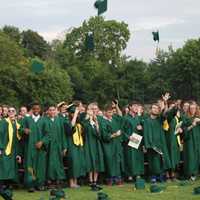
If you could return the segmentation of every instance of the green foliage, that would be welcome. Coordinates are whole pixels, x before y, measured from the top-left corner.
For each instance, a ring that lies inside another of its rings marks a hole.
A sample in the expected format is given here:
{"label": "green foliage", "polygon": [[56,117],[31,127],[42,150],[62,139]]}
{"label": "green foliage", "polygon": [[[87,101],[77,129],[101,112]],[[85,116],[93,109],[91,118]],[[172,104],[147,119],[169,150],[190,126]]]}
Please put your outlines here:
{"label": "green foliage", "polygon": [[[98,101],[102,106],[115,98],[119,99],[120,105],[124,105],[133,100],[137,100],[143,103],[148,103],[157,99],[165,92],[169,91],[174,98],[193,99],[200,101],[200,39],[192,40],[187,41],[183,47],[175,50],[170,46],[167,52],[160,50],[156,58],[149,63],[144,62],[136,59],[133,60],[121,54],[125,48],[130,36],[127,24],[113,20],[106,21],[103,17],[92,17],[80,26],[67,33],[64,41],[54,40],[50,46],[38,33],[30,30],[20,33],[18,28],[10,26],[5,26],[0,32],[0,98],[2,103],[7,103],[16,105],[27,104],[35,100],[39,100],[43,105],[46,103],[56,103],[63,100],[78,99],[88,103],[92,101]],[[37,60],[44,65],[44,70],[39,73],[32,72],[31,67],[32,60]],[[93,33],[94,47],[92,51],[88,51],[85,42],[89,32]]]}
{"label": "green foliage", "polygon": [[2,30],[2,31],[6,34],[13,40],[18,44],[20,44],[21,36],[21,34],[19,28],[12,26],[4,26]]}
{"label": "green foliage", "polygon": [[36,74],[31,71],[31,66],[29,65],[27,66],[21,66],[17,68],[14,66],[9,66],[1,67],[0,70],[1,77],[0,82],[0,98],[2,102],[19,106],[21,104],[25,104],[27,105],[32,102],[37,100],[43,104],[48,103],[56,103],[62,100],[70,100],[73,93],[69,77],[66,71],[57,68],[50,65],[46,65],[46,69],[41,74]]}
{"label": "green foliage", "polygon": [[23,52],[20,48],[16,43],[14,40],[10,40],[10,37],[5,34],[2,32],[0,32],[0,66],[5,65],[15,65],[21,63],[19,62],[23,62]]}
{"label": "green foliage", "polygon": [[45,41],[43,37],[38,34],[38,33],[31,30],[27,30],[22,32],[22,43],[21,41],[22,47],[24,47],[25,48],[27,56],[30,57],[38,57],[42,59],[43,59],[47,58],[50,53],[50,47],[46,41]]}
{"label": "green foliage", "polygon": [[[112,20],[107,21],[102,17],[92,17],[87,21],[83,22],[82,26],[73,29],[70,33],[66,34],[66,38],[64,42],[64,48],[69,54],[69,60],[76,61],[78,59],[84,62],[84,60],[91,56],[96,58],[103,63],[110,63],[114,66],[115,65],[119,65],[121,60],[121,56],[122,50],[124,50],[130,37],[130,33],[128,29],[128,25],[123,22],[119,22]],[[87,52],[85,44],[85,39],[89,32],[92,32],[94,37],[94,48],[93,52]]]}

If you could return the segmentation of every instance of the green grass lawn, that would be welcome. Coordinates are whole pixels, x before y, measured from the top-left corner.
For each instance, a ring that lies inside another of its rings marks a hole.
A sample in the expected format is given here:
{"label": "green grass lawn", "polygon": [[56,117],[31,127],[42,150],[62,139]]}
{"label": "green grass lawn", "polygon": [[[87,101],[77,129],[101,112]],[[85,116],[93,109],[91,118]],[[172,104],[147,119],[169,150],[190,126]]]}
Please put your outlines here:
{"label": "green grass lawn", "polygon": [[[194,186],[195,187],[200,186],[200,180],[197,180],[199,181],[189,183],[188,185],[182,186],[179,185],[179,182],[165,184],[166,188],[163,192],[159,193],[150,193],[149,190],[149,184],[146,185],[146,189],[144,190],[135,190],[133,185],[129,184],[126,184],[122,187],[112,186],[114,187],[104,186],[103,187],[103,192],[107,193],[109,196],[111,200],[181,200],[200,199],[200,195],[194,195],[192,194]],[[82,187],[78,189],[65,189],[66,194],[69,200],[96,200],[97,194],[96,192],[92,192],[89,187]],[[14,190],[14,195],[13,199],[16,200],[39,200],[42,196],[45,200],[49,200],[49,192],[42,192],[28,193],[27,191],[23,190]]]}

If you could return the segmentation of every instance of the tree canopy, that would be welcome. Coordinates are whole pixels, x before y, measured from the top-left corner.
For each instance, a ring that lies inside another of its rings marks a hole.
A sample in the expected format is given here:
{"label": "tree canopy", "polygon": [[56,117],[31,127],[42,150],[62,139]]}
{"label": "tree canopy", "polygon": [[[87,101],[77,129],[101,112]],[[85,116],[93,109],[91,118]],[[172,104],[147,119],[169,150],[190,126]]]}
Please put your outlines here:
{"label": "tree canopy", "polygon": [[[158,98],[163,92],[168,91],[172,93],[175,98],[190,99],[200,100],[200,39],[196,39],[188,40],[183,47],[175,50],[171,47],[166,51],[160,50],[156,58],[148,63],[141,60],[128,58],[122,53],[126,47],[130,37],[130,32],[126,23],[113,20],[106,20],[102,17],[92,17],[88,20],[83,22],[81,26],[77,27],[66,33],[64,40],[55,40],[50,44],[38,33],[32,30],[21,31],[16,27],[7,25],[0,30],[0,101],[3,103],[19,105],[22,104],[27,104],[35,100],[40,101],[43,105],[46,103],[56,103],[63,100],[77,99],[86,102],[97,101],[101,104],[105,104],[115,98],[119,99],[122,106],[133,100],[137,100],[143,103],[148,103]],[[33,59],[38,59],[44,66],[44,71],[35,74],[31,69],[31,63]],[[88,34],[92,34],[92,41],[95,47],[91,50],[86,49],[86,39]]]}

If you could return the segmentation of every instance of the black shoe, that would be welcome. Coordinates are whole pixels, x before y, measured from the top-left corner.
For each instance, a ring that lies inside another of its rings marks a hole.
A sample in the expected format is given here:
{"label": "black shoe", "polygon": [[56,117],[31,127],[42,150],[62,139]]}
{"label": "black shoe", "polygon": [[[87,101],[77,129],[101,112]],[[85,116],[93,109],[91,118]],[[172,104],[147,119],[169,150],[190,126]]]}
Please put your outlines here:
{"label": "black shoe", "polygon": [[91,190],[94,191],[98,191],[102,190],[102,187],[99,186],[95,184],[94,183],[91,187]]}
{"label": "black shoe", "polygon": [[35,192],[35,188],[31,187],[33,188],[29,188],[28,191],[30,193],[31,193]]}
{"label": "black shoe", "polygon": [[97,185],[95,186],[100,190],[104,189],[100,186],[98,185]]}
{"label": "black shoe", "polygon": [[44,186],[40,186],[35,188],[37,189],[35,190],[40,191],[46,191],[48,189]]}

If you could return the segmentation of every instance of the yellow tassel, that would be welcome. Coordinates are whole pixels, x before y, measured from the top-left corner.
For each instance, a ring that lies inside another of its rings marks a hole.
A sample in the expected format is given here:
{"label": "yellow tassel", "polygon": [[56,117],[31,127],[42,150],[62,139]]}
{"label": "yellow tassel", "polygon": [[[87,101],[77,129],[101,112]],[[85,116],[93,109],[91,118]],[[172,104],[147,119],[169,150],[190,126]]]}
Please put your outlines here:
{"label": "yellow tassel", "polygon": [[169,129],[169,124],[167,120],[166,119],[163,123],[163,129],[166,131],[170,130]]}
{"label": "yellow tassel", "polygon": [[[8,143],[6,147],[5,153],[7,156],[11,154],[12,150],[13,136],[13,130],[14,132],[13,127],[12,121],[8,118],[4,119],[7,121],[8,125]],[[17,139],[20,140],[21,138],[21,137],[18,132],[19,128],[20,128],[20,124],[16,121],[15,120],[17,131]]]}
{"label": "yellow tassel", "polygon": [[4,119],[7,121],[8,125],[8,143],[6,147],[5,153],[7,156],[11,154],[12,149],[13,137],[13,128],[11,120],[8,118]]}
{"label": "yellow tassel", "polygon": [[83,146],[83,130],[81,124],[77,123],[79,124],[76,124],[75,129],[75,133],[73,135],[73,143],[78,146]]}

